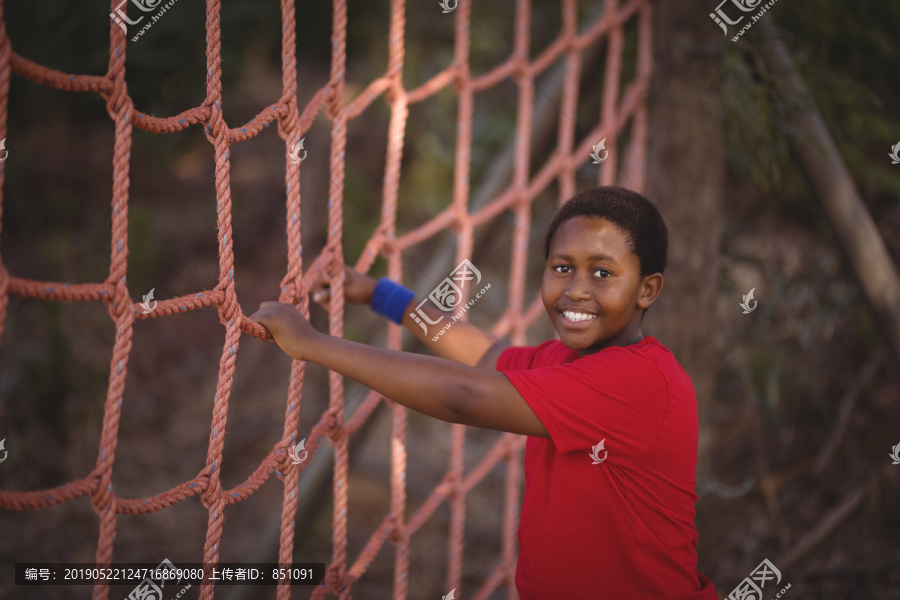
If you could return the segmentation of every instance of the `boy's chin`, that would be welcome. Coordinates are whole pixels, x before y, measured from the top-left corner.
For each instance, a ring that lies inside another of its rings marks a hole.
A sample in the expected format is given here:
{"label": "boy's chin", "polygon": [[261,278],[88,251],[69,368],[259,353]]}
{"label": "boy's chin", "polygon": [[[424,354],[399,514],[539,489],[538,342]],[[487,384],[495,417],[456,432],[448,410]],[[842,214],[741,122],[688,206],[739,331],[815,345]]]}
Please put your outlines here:
{"label": "boy's chin", "polygon": [[580,351],[601,346],[609,340],[596,336],[574,335],[569,332],[558,332],[561,342],[567,347],[571,349]]}

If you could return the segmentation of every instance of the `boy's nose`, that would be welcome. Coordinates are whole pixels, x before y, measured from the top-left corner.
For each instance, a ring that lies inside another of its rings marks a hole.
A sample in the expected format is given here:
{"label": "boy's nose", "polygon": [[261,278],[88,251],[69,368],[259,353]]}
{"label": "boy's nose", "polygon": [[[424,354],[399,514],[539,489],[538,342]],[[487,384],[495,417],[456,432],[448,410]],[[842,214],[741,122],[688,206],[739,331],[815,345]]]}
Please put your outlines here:
{"label": "boy's nose", "polygon": [[574,282],[566,288],[565,293],[566,297],[572,300],[590,299],[591,295],[590,291],[587,285],[577,282]]}

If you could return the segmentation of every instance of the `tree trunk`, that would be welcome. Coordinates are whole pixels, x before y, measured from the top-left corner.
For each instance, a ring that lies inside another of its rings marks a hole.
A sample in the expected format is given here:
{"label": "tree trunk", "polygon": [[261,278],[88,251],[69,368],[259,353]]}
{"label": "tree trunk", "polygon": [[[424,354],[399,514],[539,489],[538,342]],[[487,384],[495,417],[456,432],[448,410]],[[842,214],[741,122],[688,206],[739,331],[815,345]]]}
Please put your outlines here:
{"label": "tree trunk", "polygon": [[709,19],[709,1],[659,2],[654,4],[654,49],[655,71],[649,95],[648,197],[660,209],[669,231],[669,259],[662,293],[645,317],[644,335],[652,335],[669,348],[691,377],[697,395],[700,429],[697,477],[702,480],[711,476],[709,449],[717,355],[714,320],[717,280],[715,258],[718,254],[723,221],[724,173],[723,142],[721,130],[722,106],[720,95],[723,44],[720,30]]}
{"label": "tree trunk", "polygon": [[876,324],[876,329],[887,346],[894,365],[900,370],[900,278],[885,245],[835,144],[812,100],[774,23],[768,18],[758,22],[764,43],[762,47],[767,69],[775,79],[781,101],[784,105],[794,131],[789,138],[793,152],[814,190],[814,194],[831,226],[843,254],[849,264]]}

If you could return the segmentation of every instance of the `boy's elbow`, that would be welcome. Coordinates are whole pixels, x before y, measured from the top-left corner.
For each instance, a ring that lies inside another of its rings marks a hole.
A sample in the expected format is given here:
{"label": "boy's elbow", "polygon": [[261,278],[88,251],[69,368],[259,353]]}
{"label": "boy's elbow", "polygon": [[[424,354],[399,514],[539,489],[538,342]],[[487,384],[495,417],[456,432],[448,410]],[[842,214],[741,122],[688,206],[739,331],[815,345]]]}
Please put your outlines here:
{"label": "boy's elbow", "polygon": [[483,413],[485,406],[484,397],[490,397],[491,382],[477,376],[462,378],[454,384],[452,391],[448,395],[449,399],[448,408],[452,416],[451,422],[469,426],[482,427]]}
{"label": "boy's elbow", "polygon": [[474,405],[472,401],[474,395],[473,391],[466,381],[461,381],[453,385],[446,397],[445,407],[448,414],[447,422],[465,425],[470,425],[472,421]]}

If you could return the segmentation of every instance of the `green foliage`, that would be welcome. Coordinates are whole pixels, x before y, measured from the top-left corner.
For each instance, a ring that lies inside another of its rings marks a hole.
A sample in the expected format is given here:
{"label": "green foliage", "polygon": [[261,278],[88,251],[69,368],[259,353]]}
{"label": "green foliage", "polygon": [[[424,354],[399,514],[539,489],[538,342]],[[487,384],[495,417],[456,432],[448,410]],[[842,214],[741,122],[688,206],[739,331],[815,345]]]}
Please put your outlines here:
{"label": "green foliage", "polygon": [[[881,194],[900,196],[900,171],[891,168],[887,153],[900,138],[900,80],[894,76],[900,47],[896,32],[900,19],[900,4],[867,1],[851,3],[781,1],[764,18],[776,19],[807,86],[853,177],[869,201]],[[788,152],[789,120],[784,119],[775,102],[772,85],[759,54],[760,35],[754,32],[739,43],[727,41],[723,70],[724,133],[728,166],[742,178],[749,178],[764,194],[783,189],[806,190],[794,180],[798,174]]]}

